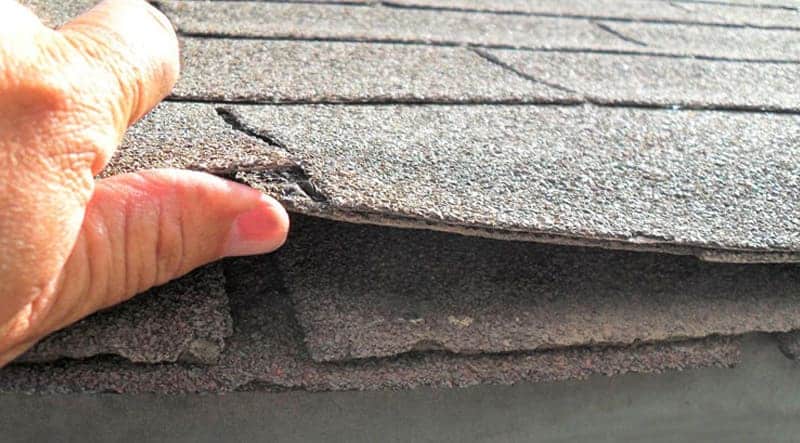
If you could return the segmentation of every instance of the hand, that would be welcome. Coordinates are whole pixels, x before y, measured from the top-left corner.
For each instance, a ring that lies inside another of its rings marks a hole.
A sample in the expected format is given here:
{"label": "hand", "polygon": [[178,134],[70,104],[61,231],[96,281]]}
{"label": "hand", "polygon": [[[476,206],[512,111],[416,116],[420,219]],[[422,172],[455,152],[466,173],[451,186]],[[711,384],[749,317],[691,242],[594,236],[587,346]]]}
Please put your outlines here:
{"label": "hand", "polygon": [[284,243],[288,228],[288,215],[277,202],[245,186],[202,173],[177,170],[155,170],[95,180],[119,144],[126,128],[157,104],[171,90],[179,71],[177,38],[166,18],[142,0],[108,0],[56,31],[45,27],[31,12],[14,1],[0,0],[0,365],[6,364],[41,338],[89,314],[125,300],[138,293],[182,275],[199,266],[222,257],[270,252]]}

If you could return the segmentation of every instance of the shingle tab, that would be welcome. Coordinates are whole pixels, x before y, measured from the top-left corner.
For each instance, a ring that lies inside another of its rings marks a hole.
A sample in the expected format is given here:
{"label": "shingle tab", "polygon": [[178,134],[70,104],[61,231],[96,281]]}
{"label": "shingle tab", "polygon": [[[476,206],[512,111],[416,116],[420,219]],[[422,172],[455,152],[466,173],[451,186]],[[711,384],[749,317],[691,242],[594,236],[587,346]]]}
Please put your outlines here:
{"label": "shingle tab", "polygon": [[617,20],[661,21],[672,22],[703,23],[724,25],[790,27],[800,28],[800,15],[796,11],[785,9],[731,7],[719,4],[685,3],[645,0],[580,0],[574,1],[546,0],[532,1],[518,0],[390,0],[385,3],[409,7],[446,8],[462,10],[523,13],[545,15],[599,18],[611,18]]}
{"label": "shingle tab", "polygon": [[603,22],[604,25],[616,32],[646,44],[648,51],[711,57],[769,61],[790,61],[796,63],[800,62],[800,32],[789,30],[774,30],[747,28],[724,28],[712,26],[681,25],[675,24],[654,24],[611,22]]}
{"label": "shingle tab", "polygon": [[623,104],[637,104],[715,108],[723,107],[757,109],[800,110],[800,89],[796,86],[800,75],[800,64],[718,61],[638,55],[546,52],[507,50],[489,51],[494,57],[531,77],[575,91],[596,102]]}
{"label": "shingle tab", "polygon": [[[580,106],[262,106],[231,108],[243,126],[278,140],[301,164],[325,202],[291,202],[295,210],[353,221],[439,229],[494,237],[696,254],[711,260],[797,261],[797,256],[784,253],[800,249],[800,208],[797,193],[800,170],[800,116],[751,113],[652,110]],[[753,253],[749,256],[716,256],[719,250]],[[257,187],[262,185],[256,174],[239,178]]]}
{"label": "shingle tab", "polygon": [[97,313],[77,323],[46,338],[16,360],[18,362],[36,362],[54,360],[61,358],[81,359],[98,355],[118,355],[134,362],[146,363],[182,361],[207,364],[215,364],[224,348],[224,339],[232,334],[232,322],[224,286],[224,276],[220,265],[211,265],[165,285],[150,290],[112,309]]}
{"label": "shingle tab", "polygon": [[350,39],[373,39],[395,41],[469,43],[517,46],[632,49],[636,46],[602,30],[587,20],[573,20],[535,17],[413,10],[366,6],[349,6],[325,4],[286,4],[266,2],[221,2],[165,1],[159,4],[181,32],[195,34],[216,34],[233,36]]}
{"label": "shingle tab", "polygon": [[326,42],[301,42],[187,38],[182,40],[183,75],[172,95],[180,98],[278,102],[315,101],[335,102],[426,101],[455,102],[536,100],[543,101],[577,100],[575,95],[527,80],[486,60],[466,48],[435,47],[411,45],[369,44]]}

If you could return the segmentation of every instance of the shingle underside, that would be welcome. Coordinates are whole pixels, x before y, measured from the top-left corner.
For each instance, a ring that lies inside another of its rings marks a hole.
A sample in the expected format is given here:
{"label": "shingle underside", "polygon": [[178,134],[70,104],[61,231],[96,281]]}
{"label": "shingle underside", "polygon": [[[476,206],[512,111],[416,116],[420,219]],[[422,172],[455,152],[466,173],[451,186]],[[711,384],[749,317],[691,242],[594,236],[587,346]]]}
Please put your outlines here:
{"label": "shingle underside", "polygon": [[[0,391],[69,392],[217,392],[241,389],[384,389],[558,380],[708,366],[731,366],[739,360],[739,336],[756,331],[779,333],[783,352],[794,357],[800,314],[800,234],[800,2],[727,0],[716,2],[636,0],[560,1],[389,0],[376,2],[162,1],[157,5],[176,25],[182,48],[182,76],[169,99],[132,128],[104,175],[164,166],[205,170],[251,185],[281,200],[293,213],[293,229],[286,248],[270,256],[225,261],[148,294],[131,304],[98,314],[50,338],[0,374]],[[54,27],[93,1],[27,1]]]}

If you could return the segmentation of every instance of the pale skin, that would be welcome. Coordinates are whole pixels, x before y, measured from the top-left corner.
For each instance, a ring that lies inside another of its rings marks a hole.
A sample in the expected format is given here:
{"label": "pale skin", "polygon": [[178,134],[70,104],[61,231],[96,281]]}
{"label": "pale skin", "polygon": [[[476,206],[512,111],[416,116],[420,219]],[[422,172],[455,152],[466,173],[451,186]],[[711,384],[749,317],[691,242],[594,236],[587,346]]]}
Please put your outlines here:
{"label": "pale skin", "polygon": [[180,170],[153,170],[95,180],[110,159],[128,127],[144,115],[170,92],[179,74],[178,42],[168,19],[142,0],[107,0],[55,31],[43,25],[32,12],[12,0],[0,0],[0,366],[5,365],[51,332],[222,257],[272,252],[285,242],[289,224],[287,214],[278,202],[245,186],[202,173]]}

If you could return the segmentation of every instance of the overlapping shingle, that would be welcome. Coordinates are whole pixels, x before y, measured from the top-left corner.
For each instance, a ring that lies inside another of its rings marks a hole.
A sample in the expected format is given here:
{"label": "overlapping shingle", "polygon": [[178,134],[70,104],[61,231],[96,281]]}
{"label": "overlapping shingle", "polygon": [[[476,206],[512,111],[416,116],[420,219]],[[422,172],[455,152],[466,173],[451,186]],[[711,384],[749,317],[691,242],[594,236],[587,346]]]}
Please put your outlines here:
{"label": "overlapping shingle", "polygon": [[356,6],[325,4],[287,4],[267,2],[202,2],[169,0],[160,2],[161,7],[181,32],[192,34],[212,34],[234,36],[311,39],[318,38],[353,40],[382,40],[400,42],[432,42],[458,44],[464,43],[537,47],[541,48],[562,47],[631,49],[637,46],[601,29],[588,20],[570,20],[564,19],[453,12],[441,13],[436,11],[410,10],[370,6]]}
{"label": "overlapping shingle", "polygon": [[795,63],[800,62],[800,32],[793,30],[773,30],[749,28],[728,28],[709,26],[623,22],[603,22],[604,26],[620,34],[645,44],[649,51],[728,59],[741,59],[765,61],[789,61]]}
{"label": "overlapping shingle", "polygon": [[224,286],[224,278],[221,265],[212,265],[165,285],[150,290],[119,306],[95,314],[46,338],[16,360],[18,362],[36,362],[54,360],[61,358],[79,359],[100,355],[119,355],[133,362],[148,363],[181,361],[208,364],[216,363],[224,348],[224,339],[232,334],[232,322]]}
{"label": "overlapping shingle", "polygon": [[[322,101],[327,102],[435,101],[440,102],[484,102],[532,100],[553,101],[577,100],[575,95],[527,80],[486,60],[465,48],[434,47],[411,45],[369,44],[331,42],[309,42],[187,38],[182,40],[183,73],[172,95],[184,99],[274,102]],[[244,67],[242,60],[248,60]]]}
{"label": "overlapping shingle", "polygon": [[389,0],[385,3],[407,7],[436,8],[507,13],[521,13],[554,16],[598,18],[610,18],[616,20],[698,23],[725,25],[749,25],[800,28],[800,15],[786,9],[732,7],[721,4],[640,0],[585,0],[571,1],[547,0],[541,1],[507,0]]}
{"label": "overlapping shingle", "polygon": [[443,387],[466,386],[482,383],[511,384],[524,381],[548,381],[585,378],[594,374],[616,375],[633,372],[652,373],[698,367],[735,365],[740,357],[738,340],[719,338],[670,344],[614,348],[580,348],[561,351],[472,356],[456,356],[445,353],[411,354],[389,359],[372,359],[339,364],[313,362],[303,350],[301,331],[294,320],[289,299],[279,293],[279,281],[274,267],[267,260],[255,258],[234,261],[227,264],[231,305],[236,329],[218,365],[204,367],[175,364],[137,365],[105,359],[34,365],[13,365],[0,370],[0,392],[109,392],[142,393],[221,392],[233,390],[257,382],[262,389],[301,388],[310,390],[403,389],[425,386]]}
{"label": "overlapping shingle", "polygon": [[[582,106],[267,106],[231,108],[241,125],[279,141],[303,167],[324,202],[307,199],[290,202],[296,210],[329,217],[405,227],[431,228],[501,238],[687,253],[717,261],[795,261],[800,244],[800,206],[796,197],[800,132],[800,117],[793,115],[652,110]],[[261,187],[258,174],[239,174],[241,180]]]}
{"label": "overlapping shingle", "polygon": [[738,108],[800,111],[800,91],[797,87],[797,80],[800,76],[800,64],[719,61],[639,55],[491,50],[490,54],[502,62],[534,78],[572,90],[595,102],[618,104],[677,106],[700,108]]}

